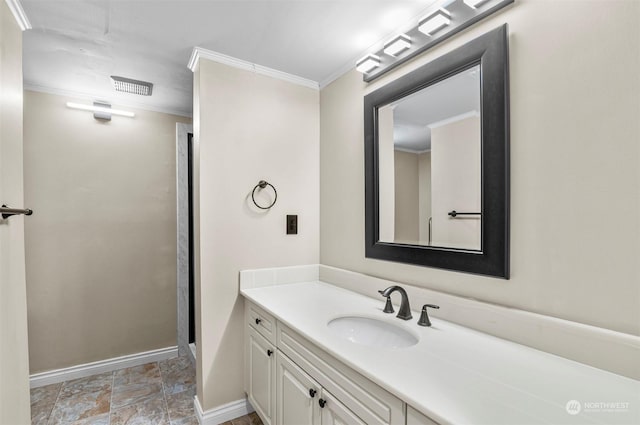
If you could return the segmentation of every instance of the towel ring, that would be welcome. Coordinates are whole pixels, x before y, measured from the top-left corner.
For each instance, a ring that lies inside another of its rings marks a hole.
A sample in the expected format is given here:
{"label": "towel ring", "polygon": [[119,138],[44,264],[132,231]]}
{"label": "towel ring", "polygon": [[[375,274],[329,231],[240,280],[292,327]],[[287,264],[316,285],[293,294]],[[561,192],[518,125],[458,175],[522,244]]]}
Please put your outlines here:
{"label": "towel ring", "polygon": [[[251,195],[253,203],[259,208],[263,210],[265,210],[269,209],[274,206],[277,200],[277,192],[274,186],[266,181],[262,180],[260,180],[257,185],[253,188],[252,195]],[[269,205],[265,207],[262,206],[257,203],[255,199],[255,193],[257,188],[263,189],[267,187],[268,186],[269,186],[273,189],[275,196],[273,202]]]}

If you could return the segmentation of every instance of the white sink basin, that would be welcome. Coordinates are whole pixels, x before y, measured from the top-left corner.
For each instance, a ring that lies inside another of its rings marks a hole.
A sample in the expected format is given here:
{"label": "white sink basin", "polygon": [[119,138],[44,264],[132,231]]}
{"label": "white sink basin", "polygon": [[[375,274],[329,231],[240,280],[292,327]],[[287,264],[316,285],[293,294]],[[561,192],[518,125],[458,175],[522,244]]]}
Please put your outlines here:
{"label": "white sink basin", "polygon": [[371,318],[352,316],[347,316],[334,319],[328,322],[327,326],[337,335],[354,343],[372,347],[403,348],[415,345],[418,341],[418,338],[406,330],[398,326],[379,320]]}

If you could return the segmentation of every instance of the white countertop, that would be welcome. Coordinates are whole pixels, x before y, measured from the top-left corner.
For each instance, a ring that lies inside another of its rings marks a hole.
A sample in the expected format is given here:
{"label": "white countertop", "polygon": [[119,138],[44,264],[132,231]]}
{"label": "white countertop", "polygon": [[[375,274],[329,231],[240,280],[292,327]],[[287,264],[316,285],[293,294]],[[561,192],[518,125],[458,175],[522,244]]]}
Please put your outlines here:
{"label": "white countertop", "polygon": [[[418,326],[419,312],[413,309],[413,320],[404,321],[383,312],[384,298],[374,299],[328,284],[316,281],[241,290],[241,294],[330,354],[439,423],[448,424],[640,424],[640,382],[586,365],[501,339],[435,318],[431,318],[433,326],[429,328]],[[376,318],[402,327],[419,337],[419,342],[412,347],[394,349],[372,348],[356,344],[337,336],[326,325],[333,318],[352,315]],[[578,415],[569,415],[566,406],[571,400],[578,401],[582,409]]]}

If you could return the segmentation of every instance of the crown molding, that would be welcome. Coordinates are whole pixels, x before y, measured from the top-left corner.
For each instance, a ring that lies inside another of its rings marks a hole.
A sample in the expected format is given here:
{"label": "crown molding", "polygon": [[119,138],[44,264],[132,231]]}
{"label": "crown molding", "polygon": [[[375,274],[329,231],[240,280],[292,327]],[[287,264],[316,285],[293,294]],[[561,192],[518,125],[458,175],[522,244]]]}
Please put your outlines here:
{"label": "crown molding", "polygon": [[[98,99],[101,100],[106,100],[106,97],[101,95],[95,95],[69,90],[54,88],[35,84],[25,81],[23,88],[25,90],[50,94],[78,99],[94,101]],[[159,107],[142,103],[123,101],[117,99],[109,101],[113,104],[123,107],[132,108],[147,111],[156,112],[179,116],[188,118],[192,118],[192,112],[178,109]]]}
{"label": "crown molding", "polygon": [[307,79],[246,61],[216,52],[199,47],[194,47],[193,51],[187,66],[193,72],[197,71],[200,59],[205,59],[231,66],[237,68],[254,72],[263,75],[282,80],[316,90],[320,88],[318,82]]}
{"label": "crown molding", "polygon": [[469,118],[474,117],[480,117],[480,112],[477,110],[473,110],[471,111],[454,116],[438,121],[432,123],[427,126],[431,129],[440,127],[446,125]]}
{"label": "crown molding", "polygon": [[423,154],[431,151],[431,149],[430,148],[421,150],[414,150],[409,148],[399,147],[395,147],[394,145],[394,150],[397,151],[413,154]]}
{"label": "crown molding", "polygon": [[32,26],[23,8],[20,0],[5,0],[6,3],[13,15],[22,31],[32,29]]}

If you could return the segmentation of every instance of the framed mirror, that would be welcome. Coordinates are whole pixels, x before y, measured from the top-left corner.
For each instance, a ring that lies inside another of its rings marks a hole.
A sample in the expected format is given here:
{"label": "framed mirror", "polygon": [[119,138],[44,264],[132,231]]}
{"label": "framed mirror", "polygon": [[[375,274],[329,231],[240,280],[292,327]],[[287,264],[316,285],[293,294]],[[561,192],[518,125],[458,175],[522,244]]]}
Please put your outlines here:
{"label": "framed mirror", "polygon": [[499,277],[509,279],[509,102],[507,25],[504,25],[425,65],[366,96],[364,102],[365,146],[365,195],[366,257]]}

